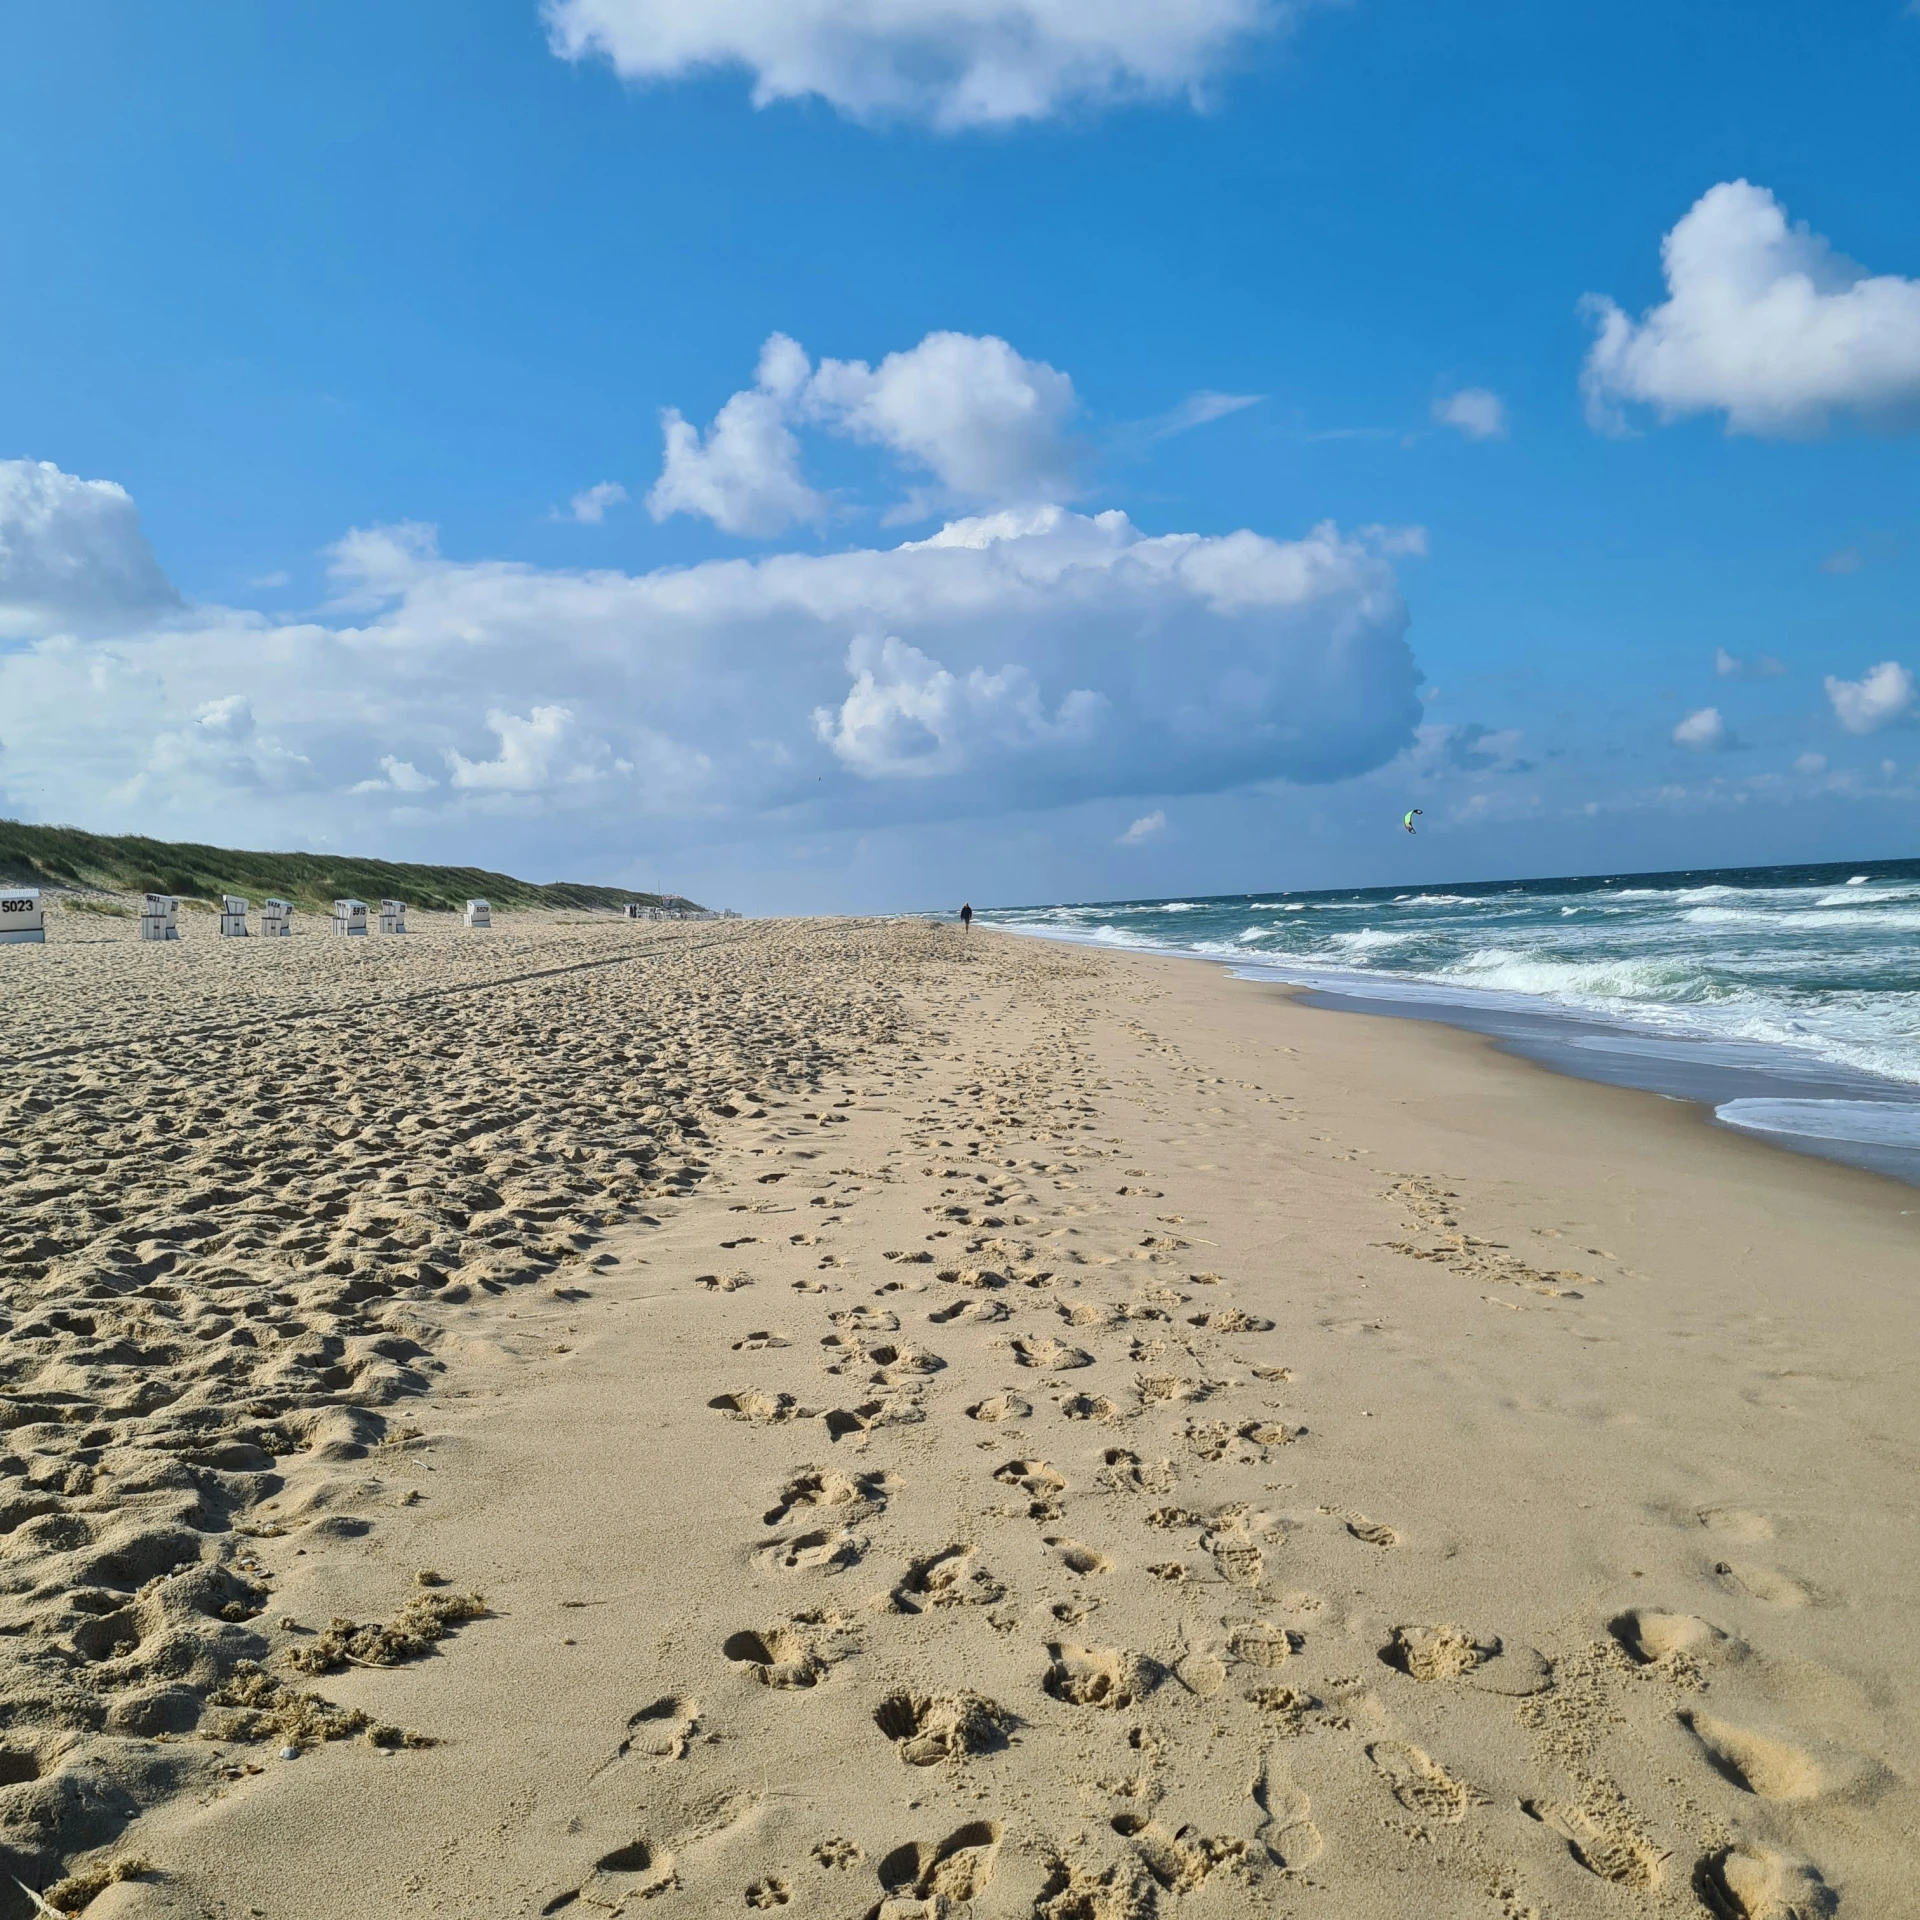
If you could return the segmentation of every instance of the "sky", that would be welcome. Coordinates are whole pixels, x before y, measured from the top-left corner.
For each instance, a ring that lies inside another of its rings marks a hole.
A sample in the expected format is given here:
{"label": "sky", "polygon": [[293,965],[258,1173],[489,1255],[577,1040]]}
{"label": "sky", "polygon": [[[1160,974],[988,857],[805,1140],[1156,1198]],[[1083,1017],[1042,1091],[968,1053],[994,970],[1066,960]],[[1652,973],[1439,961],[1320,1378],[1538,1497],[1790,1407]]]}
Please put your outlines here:
{"label": "sky", "polygon": [[749,912],[868,911],[1914,855],[1920,848],[1920,6],[1893,0],[1547,8],[1493,0],[430,0],[263,9],[255,0],[74,0],[0,13],[0,258],[0,815],[222,844],[354,852],[675,891]]}

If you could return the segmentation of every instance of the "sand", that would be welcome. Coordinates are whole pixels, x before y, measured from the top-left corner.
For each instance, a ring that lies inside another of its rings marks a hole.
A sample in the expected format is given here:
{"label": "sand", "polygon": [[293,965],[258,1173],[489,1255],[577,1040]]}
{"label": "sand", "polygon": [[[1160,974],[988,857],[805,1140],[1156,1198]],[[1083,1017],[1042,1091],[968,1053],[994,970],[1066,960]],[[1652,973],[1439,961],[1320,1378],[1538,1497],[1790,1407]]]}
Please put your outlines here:
{"label": "sand", "polygon": [[88,1915],[348,1920],[399,1915],[1144,1916],[1897,1915],[1915,1876],[1914,1246],[1920,1194],[1711,1128],[1675,1102],[1556,1078],[1450,1030],[1315,1011],[1207,967],[894,922],[646,926],[504,915],[491,935],[426,922],[405,940],[131,944],[110,924],[7,965],[7,1348],[0,1836],[20,1877]]}

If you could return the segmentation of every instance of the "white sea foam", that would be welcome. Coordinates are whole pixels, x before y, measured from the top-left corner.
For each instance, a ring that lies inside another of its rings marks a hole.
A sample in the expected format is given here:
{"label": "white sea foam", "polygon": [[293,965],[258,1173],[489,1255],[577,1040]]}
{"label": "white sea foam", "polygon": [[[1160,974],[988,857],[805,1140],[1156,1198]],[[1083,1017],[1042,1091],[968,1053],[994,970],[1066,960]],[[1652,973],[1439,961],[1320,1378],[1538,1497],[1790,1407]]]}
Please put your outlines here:
{"label": "white sea foam", "polygon": [[1716,1117],[1730,1126],[1751,1131],[1920,1150],[1920,1103],[1836,1099],[1744,1098],[1725,1102],[1716,1109]]}

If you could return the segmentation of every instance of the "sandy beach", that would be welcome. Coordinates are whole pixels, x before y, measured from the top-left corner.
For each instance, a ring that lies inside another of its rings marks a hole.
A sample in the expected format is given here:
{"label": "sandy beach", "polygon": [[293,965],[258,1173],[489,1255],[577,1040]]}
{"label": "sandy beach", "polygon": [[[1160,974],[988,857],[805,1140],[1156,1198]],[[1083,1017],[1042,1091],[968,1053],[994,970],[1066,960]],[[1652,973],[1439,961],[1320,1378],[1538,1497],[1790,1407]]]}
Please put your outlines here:
{"label": "sandy beach", "polygon": [[1555,1077],[1458,1030],[1320,1011],[1210,966],[898,921],[635,925],[582,916],[501,915],[489,935],[421,915],[406,940],[134,943],[110,920],[4,953],[6,1331],[0,1549],[0,1835],[13,1874],[89,1920],[788,1913],[798,1920],[1134,1920],[1139,1915],[1888,1917],[1912,1910],[1916,1844],[1915,1255],[1920,1193],[1715,1129],[1677,1102]]}

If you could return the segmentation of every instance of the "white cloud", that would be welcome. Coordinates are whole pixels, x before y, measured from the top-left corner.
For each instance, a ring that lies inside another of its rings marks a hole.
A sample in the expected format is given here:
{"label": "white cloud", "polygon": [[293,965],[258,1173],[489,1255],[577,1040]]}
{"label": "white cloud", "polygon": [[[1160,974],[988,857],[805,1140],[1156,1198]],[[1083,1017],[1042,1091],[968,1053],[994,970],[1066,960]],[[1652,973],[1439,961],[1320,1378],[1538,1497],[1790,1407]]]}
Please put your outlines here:
{"label": "white cloud", "polygon": [[178,604],[177,596],[149,550],[132,498],[115,482],[78,478],[45,461],[0,460],[0,639],[30,637],[64,631],[90,635],[132,626]]}
{"label": "white cloud", "polygon": [[1021,503],[1056,499],[1073,491],[1072,463],[1062,430],[1076,403],[1071,379],[1045,363],[1026,359],[1000,338],[945,331],[930,334],[912,349],[887,355],[876,369],[861,361],[823,360],[805,391],[805,409],[838,433],[889,449],[912,469],[930,472],[952,498],[986,503]]}
{"label": "white cloud", "polygon": [[1142,443],[1150,443],[1176,436],[1260,404],[1267,396],[1259,394],[1232,394],[1204,389],[1195,392],[1165,414],[1134,430]]}
{"label": "white cloud", "polygon": [[800,445],[787,423],[789,411],[808,372],[806,357],[797,344],[776,332],[763,346],[754,387],[734,394],[719,411],[704,437],[673,408],[662,414],[665,459],[662,473],[647,497],[648,509],[657,521],[679,512],[706,517],[727,533],[770,538],[797,523],[821,520],[827,503],[800,478]]}
{"label": "white cloud", "polygon": [[876,368],[863,361],[822,360],[816,372],[799,344],[776,332],[763,347],[754,387],[731,396],[703,438],[675,409],[664,413],[665,467],[647,502],[657,520],[677,511],[703,515],[727,532],[766,537],[823,516],[827,503],[803,481],[794,424],[802,423],[891,452],[910,472],[932,476],[933,487],[917,489],[888,519],[923,519],[937,507],[1024,504],[1064,498],[1073,492],[1072,452],[1063,429],[1076,404],[1071,379],[1045,363],[1026,359],[998,337],[936,331],[910,350],[888,354]]}
{"label": "white cloud", "polygon": [[1116,845],[1127,846],[1139,845],[1164,836],[1167,828],[1167,818],[1164,810],[1156,810],[1135,820],[1116,840]]}
{"label": "white cloud", "polygon": [[1887,661],[1871,667],[1858,681],[1848,681],[1829,674],[1823,684],[1839,724],[1848,732],[1866,735],[1905,718],[1915,706],[1916,686],[1914,674],[1896,661]]}
{"label": "white cloud", "polygon": [[1785,213],[1769,191],[1740,180],[1712,187],[1664,238],[1662,253],[1669,298],[1635,322],[1610,299],[1591,295],[1586,306],[1599,328],[1582,376],[1591,420],[1604,429],[1619,429],[1623,404],[1646,403],[1665,420],[1706,411],[1725,412],[1729,431],[1766,435],[1801,435],[1823,431],[1835,410],[1888,419],[1920,407],[1920,281],[1890,275],[1870,276],[1802,225],[1789,227]]}
{"label": "white cloud", "polygon": [[582,729],[570,708],[559,704],[536,705],[525,718],[494,708],[486,713],[486,726],[498,737],[499,753],[492,759],[472,762],[450,747],[446,752],[452,787],[460,790],[528,795],[597,782],[632,771],[631,763],[616,758],[606,741]]}
{"label": "white cloud", "polygon": [[1043,118],[1076,105],[1173,96],[1197,98],[1249,39],[1283,25],[1293,9],[1279,0],[962,0],[543,0],[552,49],[564,59],[605,58],[625,79],[656,82],[711,68],[745,68],[752,76],[755,105],[814,95],[858,119],[912,118],[949,130]]}
{"label": "white cloud", "polygon": [[361,781],[349,788],[352,793],[384,793],[389,792],[413,794],[433,790],[438,783],[409,762],[390,755],[383,755],[380,761],[383,773],[381,778]]}
{"label": "white cloud", "polygon": [[1784,664],[1774,656],[1763,653],[1748,659],[1733,655],[1723,646],[1716,646],[1714,660],[1716,674],[1721,677],[1749,679],[1778,677],[1785,672]]}
{"label": "white cloud", "polygon": [[199,702],[184,723],[162,728],[146,743],[144,753],[135,748],[119,789],[122,797],[137,802],[180,791],[256,795],[268,790],[289,790],[302,784],[310,765],[304,756],[258,726],[249,697],[237,693]]}
{"label": "white cloud", "polygon": [[1696,751],[1716,751],[1723,750],[1736,743],[1717,707],[1705,707],[1689,714],[1675,726],[1671,736],[1674,744]]}
{"label": "white cloud", "polygon": [[609,508],[623,503],[629,498],[626,488],[618,482],[603,481],[573,495],[569,503],[569,515],[577,524],[601,525]]}
{"label": "white cloud", "polygon": [[1500,396],[1485,388],[1469,387],[1435,400],[1432,415],[1439,422],[1453,427],[1469,440],[1480,440],[1504,437],[1508,430],[1507,410]]}
{"label": "white cloud", "polygon": [[1827,765],[1826,757],[1818,753],[1806,752],[1797,757],[1793,764],[1793,770],[1797,773],[1808,776],[1818,775],[1825,772]]}
{"label": "white cloud", "polygon": [[54,636],[0,653],[0,787],[47,816],[205,839],[236,835],[233,801],[244,798],[246,839],[339,845],[376,834],[398,804],[443,837],[463,817],[570,818],[568,846],[659,850],[764,833],[771,821],[810,831],[972,817],[1128,795],[1218,791],[1255,780],[1336,781],[1387,761],[1412,738],[1418,680],[1393,567],[1375,546],[1323,525],[1299,538],[1143,534],[1123,515],[1040,507],[953,522],[925,541],[825,554],[793,552],[630,574],[443,558],[427,526],[354,530],[331,550],[336,610],[323,622],[201,607],[116,637]]}
{"label": "white cloud", "polygon": [[848,651],[847,666],[855,680],[838,709],[816,708],[812,719],[815,733],[850,770],[870,778],[940,776],[1029,749],[1085,744],[1107,706],[1105,697],[1084,689],[1069,690],[1049,714],[1031,672],[1012,663],[990,671],[976,665],[960,678],[910,645],[890,636],[883,640],[857,639]]}

